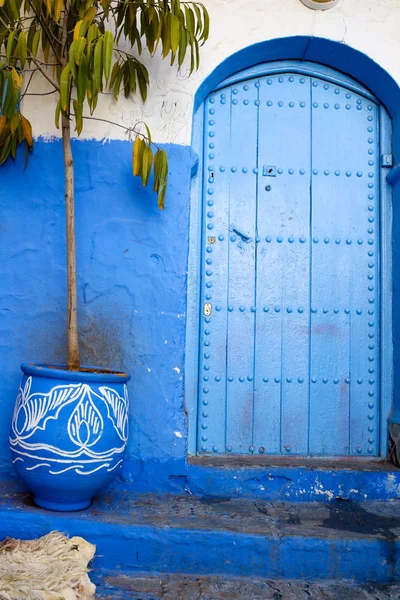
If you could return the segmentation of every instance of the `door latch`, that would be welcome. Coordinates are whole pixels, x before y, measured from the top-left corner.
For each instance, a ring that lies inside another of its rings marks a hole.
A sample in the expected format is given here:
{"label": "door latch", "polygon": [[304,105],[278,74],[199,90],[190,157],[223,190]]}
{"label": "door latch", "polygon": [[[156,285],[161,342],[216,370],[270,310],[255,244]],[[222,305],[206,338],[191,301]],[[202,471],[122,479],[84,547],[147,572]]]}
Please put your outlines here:
{"label": "door latch", "polygon": [[211,303],[208,302],[204,304],[204,308],[203,311],[205,316],[210,316],[212,311],[212,307]]}

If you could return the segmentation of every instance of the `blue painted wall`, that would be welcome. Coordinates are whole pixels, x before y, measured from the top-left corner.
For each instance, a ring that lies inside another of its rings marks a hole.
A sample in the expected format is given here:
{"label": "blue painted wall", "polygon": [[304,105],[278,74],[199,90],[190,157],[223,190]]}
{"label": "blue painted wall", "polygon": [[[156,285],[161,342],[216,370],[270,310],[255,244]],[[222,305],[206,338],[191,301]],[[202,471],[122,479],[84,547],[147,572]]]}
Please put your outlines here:
{"label": "blue painted wall", "polygon": [[[83,362],[130,371],[131,427],[128,457],[136,460],[184,457],[186,452],[186,422],[183,407],[183,379],[190,172],[193,161],[189,147],[167,146],[171,173],[166,209],[163,213],[157,209],[156,195],[149,188],[145,190],[131,172],[132,145],[127,142],[78,141],[73,144],[76,168],[76,222],[77,226],[79,313]],[[65,362],[65,305],[66,301],[63,176],[62,147],[60,141],[46,142],[38,140],[25,172],[22,155],[16,164],[10,162],[1,169],[0,244],[1,284],[0,289],[0,417],[0,459],[8,465],[8,429],[20,376],[20,361],[45,362]]]}

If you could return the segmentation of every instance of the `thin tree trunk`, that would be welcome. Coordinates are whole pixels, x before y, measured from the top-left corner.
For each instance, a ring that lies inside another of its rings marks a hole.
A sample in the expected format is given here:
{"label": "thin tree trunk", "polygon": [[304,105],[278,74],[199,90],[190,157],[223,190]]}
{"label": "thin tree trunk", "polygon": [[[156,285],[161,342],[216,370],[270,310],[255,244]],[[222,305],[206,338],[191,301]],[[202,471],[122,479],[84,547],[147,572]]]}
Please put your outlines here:
{"label": "thin tree trunk", "polygon": [[[74,202],[74,165],[71,146],[71,137],[70,120],[66,115],[62,114],[62,135],[64,159],[65,181],[66,230],[67,262],[67,370],[78,370],[80,366],[79,337],[77,318],[77,294],[76,271],[76,252],[75,229]],[[70,0],[65,0],[63,17],[62,32],[61,67],[64,68],[67,63],[68,20],[70,5]]]}
{"label": "thin tree trunk", "polygon": [[62,134],[64,158],[65,178],[66,231],[67,251],[67,370],[78,370],[80,366],[79,340],[77,318],[77,294],[76,271],[76,253],[75,230],[74,205],[74,165],[71,146],[70,133],[70,121],[66,116],[62,115]]}

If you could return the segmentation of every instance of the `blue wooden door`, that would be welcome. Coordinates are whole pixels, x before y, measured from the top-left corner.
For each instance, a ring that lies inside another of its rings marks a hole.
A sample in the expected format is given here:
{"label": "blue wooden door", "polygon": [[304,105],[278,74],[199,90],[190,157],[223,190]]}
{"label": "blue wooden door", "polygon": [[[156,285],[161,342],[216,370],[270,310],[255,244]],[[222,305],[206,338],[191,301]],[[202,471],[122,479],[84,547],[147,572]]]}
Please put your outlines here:
{"label": "blue wooden door", "polygon": [[205,101],[203,225],[202,233],[198,437],[198,454],[253,454],[378,456],[379,445],[379,107],[368,98],[330,82],[293,73],[281,73],[237,83],[214,92]]}

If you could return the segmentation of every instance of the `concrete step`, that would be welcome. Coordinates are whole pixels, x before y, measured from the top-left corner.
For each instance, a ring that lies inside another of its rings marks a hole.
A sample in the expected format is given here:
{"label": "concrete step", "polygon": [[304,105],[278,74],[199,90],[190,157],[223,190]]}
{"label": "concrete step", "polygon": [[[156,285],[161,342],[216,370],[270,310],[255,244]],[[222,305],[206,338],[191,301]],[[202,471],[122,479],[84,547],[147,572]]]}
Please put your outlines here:
{"label": "concrete step", "polygon": [[268,580],[264,579],[212,576],[201,576],[177,574],[164,574],[154,575],[138,574],[134,576],[116,572],[91,573],[91,578],[97,585],[96,599],[103,600],[289,600],[400,600],[400,585],[392,584],[368,584],[358,585],[354,582],[344,581],[324,581],[312,582],[293,580],[289,581],[281,580]]}
{"label": "concrete step", "polygon": [[357,503],[352,501],[335,500],[330,503],[289,503],[237,498],[184,496],[180,495],[135,495],[128,493],[107,493],[96,499],[90,509],[77,513],[58,513],[46,511],[33,506],[30,495],[0,488],[0,540],[7,535],[20,538],[34,538],[54,530],[82,536],[98,546],[94,568],[123,571],[133,574],[157,572],[256,577],[275,579],[350,579],[361,582],[392,582],[400,580],[400,501],[377,501]]}

